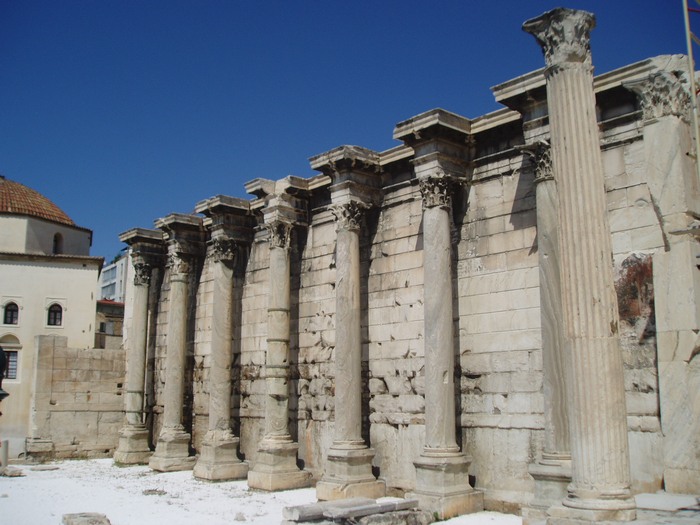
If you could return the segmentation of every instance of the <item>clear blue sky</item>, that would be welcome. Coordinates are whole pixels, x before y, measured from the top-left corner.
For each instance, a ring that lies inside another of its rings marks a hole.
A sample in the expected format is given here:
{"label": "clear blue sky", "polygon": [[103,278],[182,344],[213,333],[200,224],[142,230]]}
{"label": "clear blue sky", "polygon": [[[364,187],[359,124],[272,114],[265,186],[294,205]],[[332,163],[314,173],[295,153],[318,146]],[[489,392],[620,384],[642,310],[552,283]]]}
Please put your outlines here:
{"label": "clear blue sky", "polygon": [[[153,220],[172,212],[191,212],[197,201],[220,193],[246,198],[243,183],[256,177],[312,176],[307,158],[345,143],[382,151],[395,145],[391,134],[395,123],[437,106],[472,118],[499,108],[488,88],[543,66],[542,53],[533,38],[521,30],[522,22],[558,5],[589,10],[597,15],[597,27],[592,34],[593,59],[597,74],[655,55],[686,52],[681,0],[609,0],[605,1],[515,0],[429,1],[409,0],[166,1],[154,0],[0,0],[0,173],[48,196],[79,225],[94,230],[92,254],[111,259],[122,247],[117,234],[135,226],[153,228]],[[694,15],[695,25],[700,33],[700,15]]]}

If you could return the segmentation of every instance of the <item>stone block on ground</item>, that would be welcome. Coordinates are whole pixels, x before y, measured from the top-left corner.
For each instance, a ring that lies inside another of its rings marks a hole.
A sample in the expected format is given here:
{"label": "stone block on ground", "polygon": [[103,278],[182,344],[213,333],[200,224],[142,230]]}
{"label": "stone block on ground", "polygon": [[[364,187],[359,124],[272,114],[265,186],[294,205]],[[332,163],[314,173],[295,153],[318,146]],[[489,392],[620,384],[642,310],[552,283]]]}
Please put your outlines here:
{"label": "stone block on ground", "polygon": [[299,522],[322,519],[324,518],[324,512],[331,509],[335,509],[350,508],[358,506],[373,504],[375,500],[368,498],[348,498],[350,499],[328,501],[291,507],[285,507],[283,510],[283,518],[290,521]]}
{"label": "stone block on ground", "polygon": [[18,468],[10,466],[0,467],[0,477],[21,477],[26,475]]}
{"label": "stone block on ground", "polygon": [[106,515],[98,513],[75,513],[73,514],[64,514],[62,520],[62,525],[112,525]]}

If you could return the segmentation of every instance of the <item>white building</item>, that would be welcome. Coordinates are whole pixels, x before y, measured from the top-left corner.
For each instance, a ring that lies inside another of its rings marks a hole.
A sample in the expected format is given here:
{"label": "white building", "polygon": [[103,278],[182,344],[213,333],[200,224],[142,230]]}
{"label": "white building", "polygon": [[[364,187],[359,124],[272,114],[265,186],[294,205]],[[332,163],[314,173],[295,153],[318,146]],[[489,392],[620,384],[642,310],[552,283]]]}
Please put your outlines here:
{"label": "white building", "polygon": [[9,358],[9,365],[3,387],[11,395],[2,404],[2,423],[0,430],[1,438],[10,440],[10,457],[17,457],[24,449],[24,441],[31,431],[31,398],[34,391],[35,337],[41,335],[67,336],[69,347],[84,349],[93,347],[95,334],[96,286],[103,258],[89,256],[92,237],[92,231],[76,225],[65,213],[46,197],[23,185],[0,176],[0,343]]}
{"label": "white building", "polygon": [[103,266],[99,281],[98,292],[98,299],[102,300],[104,299],[122,303],[124,302],[126,287],[126,276],[128,256],[122,255],[110,263]]}

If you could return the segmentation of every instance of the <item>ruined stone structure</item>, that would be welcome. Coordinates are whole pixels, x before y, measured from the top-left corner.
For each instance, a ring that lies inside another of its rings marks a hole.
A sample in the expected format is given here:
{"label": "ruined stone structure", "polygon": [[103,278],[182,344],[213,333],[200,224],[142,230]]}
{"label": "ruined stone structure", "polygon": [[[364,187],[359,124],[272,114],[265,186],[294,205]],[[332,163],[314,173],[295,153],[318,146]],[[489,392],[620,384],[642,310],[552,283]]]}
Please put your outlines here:
{"label": "ruined stone structure", "polygon": [[192,215],[173,214],[156,222],[156,230],[133,229],[121,237],[132,249],[133,281],[126,298],[127,418],[121,436],[119,462],[147,462],[149,444],[156,449],[149,462],[155,470],[192,469],[203,479],[247,478],[251,487],[272,490],[302,486],[316,480],[318,499],[410,493],[423,508],[444,517],[485,508],[522,512],[530,522],[573,523],[634,520],[634,494],[643,491],[700,492],[700,361],[695,350],[700,322],[700,275],[696,267],[700,211],[685,56],[659,56],[594,77],[588,40],[595,20],[587,13],[559,8],[523,25],[543,48],[546,67],[492,88],[503,109],[472,120],[437,108],[397,124],[393,136],[402,144],[383,153],[346,145],[310,158],[316,177],[254,180],[246,185],[250,200],[219,196],[198,203]]}

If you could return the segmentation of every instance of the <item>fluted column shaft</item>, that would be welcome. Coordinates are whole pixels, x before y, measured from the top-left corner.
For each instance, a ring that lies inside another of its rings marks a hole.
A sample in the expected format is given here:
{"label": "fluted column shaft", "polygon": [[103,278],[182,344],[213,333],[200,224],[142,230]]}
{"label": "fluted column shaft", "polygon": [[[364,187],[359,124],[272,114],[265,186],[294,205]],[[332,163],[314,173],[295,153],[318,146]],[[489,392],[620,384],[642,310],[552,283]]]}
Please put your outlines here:
{"label": "fluted column shaft", "polygon": [[337,233],[336,258],[336,337],[335,360],[335,446],[350,445],[365,445],[361,433],[362,424],[361,417],[361,343],[360,272],[359,233],[357,229],[342,226]]}
{"label": "fluted column shaft", "polygon": [[562,324],[563,320],[561,288],[561,281],[559,271],[559,211],[557,185],[551,172],[551,159],[549,146],[541,146],[536,154],[537,168],[536,189],[537,236],[540,285],[540,302],[542,333],[545,432],[542,461],[570,460],[570,439],[568,409],[566,401],[566,387],[569,370]]}
{"label": "fluted column shaft", "polygon": [[458,452],[459,448],[456,443],[454,365],[452,270],[450,212],[449,207],[436,206],[425,206],[423,211],[425,340],[425,419],[426,433],[424,454],[435,452]]}
{"label": "fluted column shaft", "polygon": [[168,330],[166,342],[166,346],[163,424],[164,430],[169,429],[182,430],[183,401],[184,397],[185,380],[184,373],[186,361],[187,306],[187,292],[188,276],[184,273],[172,273],[170,279],[169,305],[168,318]]}
{"label": "fluted column shaft", "polygon": [[146,361],[149,286],[148,282],[135,282],[133,288],[133,312],[130,343],[127,347],[126,392],[125,406],[126,412],[126,421],[128,425],[137,426],[143,426],[143,408]]}
{"label": "fluted column shaft", "polygon": [[[289,366],[290,322],[290,266],[288,239],[283,245],[270,245],[270,282],[268,310],[268,346],[266,354],[266,374],[267,392],[265,418],[265,440],[291,441],[288,422],[288,412],[289,390],[288,382]],[[286,236],[291,235],[291,226],[287,226]]]}
{"label": "fluted column shaft", "polygon": [[[618,315],[612,270],[611,249],[603,171],[596,114],[588,35],[595,22],[589,13],[564,9],[557,9],[524,24],[525,30],[533,34],[543,47],[547,61],[546,78],[553,166],[559,195],[560,249],[560,268],[565,336],[570,347],[571,371],[569,405],[572,459],[572,482],[564,505],[578,509],[609,511],[634,509],[634,500],[630,498],[630,479],[623,369],[618,336]],[[634,514],[629,514],[619,519],[630,519]]]}
{"label": "fluted column shaft", "polygon": [[580,497],[594,497],[608,493],[629,494],[629,462],[622,362],[618,338],[618,316],[612,271],[611,248],[604,184],[590,66],[552,70],[548,76],[548,99],[555,171],[560,174],[561,274],[566,333],[571,345],[572,371],[572,402],[571,419],[573,462],[572,492]]}

